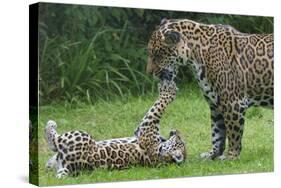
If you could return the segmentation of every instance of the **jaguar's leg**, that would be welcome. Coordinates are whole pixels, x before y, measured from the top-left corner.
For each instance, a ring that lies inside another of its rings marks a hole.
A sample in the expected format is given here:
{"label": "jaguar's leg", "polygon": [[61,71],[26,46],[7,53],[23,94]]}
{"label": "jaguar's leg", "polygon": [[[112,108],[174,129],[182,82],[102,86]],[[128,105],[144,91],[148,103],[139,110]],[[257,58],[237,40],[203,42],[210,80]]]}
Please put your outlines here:
{"label": "jaguar's leg", "polygon": [[234,159],[238,158],[242,149],[242,140],[244,125],[244,117],[246,109],[244,105],[242,105],[238,102],[231,105],[227,105],[232,109],[228,109],[225,113],[225,119],[226,132],[228,140],[228,158],[230,159]]}
{"label": "jaguar's leg", "polygon": [[218,111],[217,107],[212,105],[211,107],[210,105],[211,115],[211,122],[212,142],[212,149],[210,152],[206,152],[201,154],[201,158],[205,158],[216,159],[214,158],[224,159],[223,153],[225,149],[226,130],[224,122],[224,117],[222,113],[218,112]]}
{"label": "jaguar's leg", "polygon": [[46,169],[49,170],[55,168],[57,165],[57,154],[54,155],[49,159],[45,165]]}
{"label": "jaguar's leg", "polygon": [[56,176],[59,180],[60,179],[64,177],[68,176],[69,172],[69,170],[70,169],[66,168],[66,164],[63,160],[62,155],[58,155],[57,160],[57,172]]}

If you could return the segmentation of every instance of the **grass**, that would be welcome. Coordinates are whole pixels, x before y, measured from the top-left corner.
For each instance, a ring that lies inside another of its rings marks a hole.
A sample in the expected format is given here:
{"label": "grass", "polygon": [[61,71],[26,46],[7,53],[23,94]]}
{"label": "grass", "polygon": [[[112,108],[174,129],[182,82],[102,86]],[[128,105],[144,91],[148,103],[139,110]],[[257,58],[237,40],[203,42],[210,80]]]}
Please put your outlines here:
{"label": "grass", "polygon": [[153,103],[157,95],[142,97],[130,97],[126,100],[114,100],[110,102],[99,101],[93,105],[81,105],[73,107],[63,104],[54,104],[40,107],[39,129],[39,182],[40,186],[86,183],[117,181],[138,180],[194,176],[262,172],[270,172],[274,170],[273,153],[274,132],[273,121],[273,111],[269,109],[259,108],[252,108],[247,111],[243,141],[243,150],[239,160],[231,161],[216,161],[203,160],[199,158],[199,154],[210,149],[210,117],[208,105],[196,88],[185,90],[179,90],[177,98],[168,108],[161,122],[161,133],[167,137],[170,129],[179,129],[188,147],[188,160],[184,163],[180,165],[171,164],[167,165],[161,165],[156,168],[137,166],[124,170],[111,170],[99,169],[91,173],[83,173],[77,177],[68,177],[61,180],[55,179],[55,171],[47,172],[44,167],[46,162],[53,154],[48,148],[43,133],[46,121],[53,118],[58,124],[58,132],[61,133],[72,130],[84,130],[92,134],[96,140],[100,140],[121,137],[131,136],[142,117]]}

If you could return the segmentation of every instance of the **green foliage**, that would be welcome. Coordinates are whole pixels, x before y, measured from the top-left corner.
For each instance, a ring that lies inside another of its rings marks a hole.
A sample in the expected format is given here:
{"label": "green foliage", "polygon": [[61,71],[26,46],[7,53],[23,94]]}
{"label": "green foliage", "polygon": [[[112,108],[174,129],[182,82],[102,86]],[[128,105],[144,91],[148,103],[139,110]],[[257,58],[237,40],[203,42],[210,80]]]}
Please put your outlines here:
{"label": "green foliage", "polygon": [[155,82],[146,75],[142,62],[145,62],[144,56],[145,52],[144,47],[132,48],[131,44],[134,39],[127,35],[128,22],[125,22],[122,28],[115,28],[106,26],[98,29],[90,39],[86,39],[86,37],[79,41],[73,41],[65,39],[65,36],[59,37],[49,38],[46,32],[41,32],[40,40],[42,43],[40,50],[40,95],[43,102],[48,101],[54,98],[60,98],[72,102],[76,102],[83,99],[90,103],[94,102],[98,99],[107,99],[116,95],[123,97],[130,94],[142,94],[149,89],[153,90]]}
{"label": "green foliage", "polygon": [[[58,4],[51,4],[41,3],[39,7],[39,60],[40,66],[39,70],[40,78],[40,104],[47,104],[51,101],[64,100],[73,103],[80,101],[91,103],[95,102],[100,99],[105,100],[111,99],[116,96],[124,98],[130,95],[143,95],[155,91],[155,82],[151,76],[145,74],[145,70],[147,54],[145,49],[151,33],[160,22],[161,18],[186,18],[205,23],[218,23],[231,25],[243,32],[254,33],[268,33],[273,31],[273,19],[268,17],[228,15],[173,11],[151,10],[109,7],[89,6]],[[192,81],[192,75],[186,67],[181,69],[180,76],[181,83]]]}
{"label": "green foliage", "polygon": [[274,143],[273,111],[269,109],[259,108],[253,108],[249,109],[246,115],[245,130],[243,137],[243,149],[239,160],[231,161],[207,160],[203,160],[199,158],[200,153],[210,150],[211,145],[210,122],[210,114],[208,106],[197,88],[193,87],[188,87],[188,89],[180,89],[176,100],[168,107],[166,112],[161,120],[161,133],[164,137],[168,137],[170,130],[175,129],[179,130],[188,148],[187,157],[187,161],[180,165],[171,164],[169,165],[160,165],[154,168],[138,166],[123,170],[118,170],[96,169],[92,172],[83,172],[77,177],[69,177],[61,180],[55,179],[55,171],[46,171],[45,166],[46,161],[54,154],[48,147],[43,135],[46,122],[50,119],[54,119],[58,124],[58,132],[63,133],[67,131],[78,130],[83,130],[89,132],[95,140],[100,140],[132,136],[137,125],[146,112],[153,103],[157,94],[151,96],[129,97],[127,101],[99,101],[93,105],[80,104],[76,107],[59,104],[40,107],[40,116],[38,129],[39,145],[39,182],[41,186],[84,183],[90,183],[115,181],[138,180],[183,177],[188,176],[190,177],[208,175],[216,175],[240,173],[272,172],[274,167],[273,155]]}

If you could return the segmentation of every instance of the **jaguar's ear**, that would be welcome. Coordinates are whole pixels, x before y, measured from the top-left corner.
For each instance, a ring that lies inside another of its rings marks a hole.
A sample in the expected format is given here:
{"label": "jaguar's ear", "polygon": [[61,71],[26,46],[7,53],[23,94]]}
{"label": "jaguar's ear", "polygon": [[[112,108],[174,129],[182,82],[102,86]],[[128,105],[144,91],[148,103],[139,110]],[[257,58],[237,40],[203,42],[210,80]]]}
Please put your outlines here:
{"label": "jaguar's ear", "polygon": [[172,136],[176,136],[174,135],[179,136],[180,136],[180,132],[177,130],[174,130],[170,131],[170,137]]}
{"label": "jaguar's ear", "polygon": [[181,36],[179,32],[175,31],[167,31],[164,35],[165,39],[164,40],[167,45],[175,45],[180,42]]}
{"label": "jaguar's ear", "polygon": [[155,30],[157,30],[161,27],[160,26],[165,24],[169,21],[168,20],[167,18],[163,18],[162,20],[161,18],[160,25],[155,26]]}
{"label": "jaguar's ear", "polygon": [[174,130],[170,131],[170,137],[175,135],[179,136],[180,134],[181,133],[177,130]]}
{"label": "jaguar's ear", "polygon": [[162,18],[164,19],[161,19],[160,25],[162,25],[168,22],[168,19],[166,18]]}

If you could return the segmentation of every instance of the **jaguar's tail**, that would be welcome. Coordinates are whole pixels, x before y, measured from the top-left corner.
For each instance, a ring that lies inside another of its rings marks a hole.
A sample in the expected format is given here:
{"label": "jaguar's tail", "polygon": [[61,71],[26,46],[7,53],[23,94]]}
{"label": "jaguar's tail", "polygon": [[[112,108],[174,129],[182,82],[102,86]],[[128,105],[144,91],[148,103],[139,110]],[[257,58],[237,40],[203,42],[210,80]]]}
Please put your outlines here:
{"label": "jaguar's tail", "polygon": [[45,130],[45,138],[51,150],[55,152],[57,151],[56,138],[59,136],[56,130],[57,126],[56,122],[52,120],[49,120],[46,125]]}

